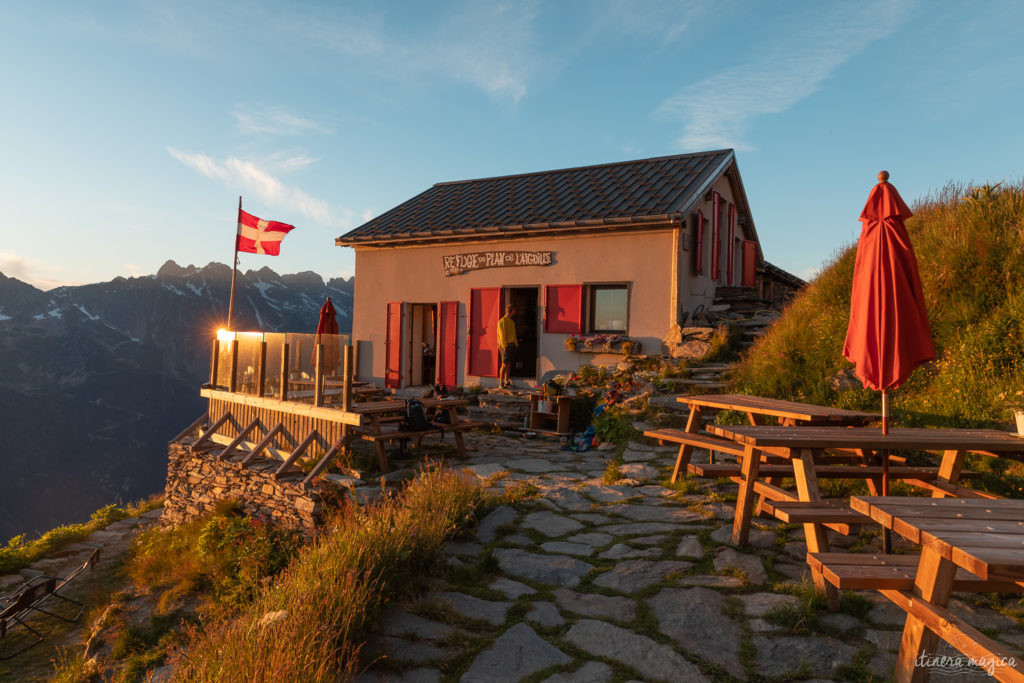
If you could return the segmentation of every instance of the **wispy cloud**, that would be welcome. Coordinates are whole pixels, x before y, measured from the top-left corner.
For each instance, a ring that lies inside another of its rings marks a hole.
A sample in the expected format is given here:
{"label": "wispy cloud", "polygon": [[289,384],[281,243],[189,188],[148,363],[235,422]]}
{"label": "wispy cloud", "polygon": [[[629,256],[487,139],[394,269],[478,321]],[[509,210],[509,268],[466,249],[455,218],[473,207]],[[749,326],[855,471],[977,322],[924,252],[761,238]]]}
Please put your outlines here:
{"label": "wispy cloud", "polygon": [[470,84],[497,100],[517,102],[527,94],[530,82],[539,69],[541,62],[535,27],[537,15],[534,2],[500,3],[478,2],[466,0],[441,17],[433,27],[416,24],[418,31],[413,35],[397,33],[393,27],[372,16],[347,15],[326,20],[322,17],[295,18],[291,28],[339,55],[362,62],[369,68],[385,77],[410,82],[421,82],[426,78],[440,78]]}
{"label": "wispy cloud", "polygon": [[683,3],[676,0],[607,0],[603,4],[591,3],[590,7],[596,11],[590,30],[592,36],[641,38],[663,46],[673,43],[687,35],[698,22],[706,29],[708,21],[713,20],[715,15],[722,16],[725,0],[689,0]]}
{"label": "wispy cloud", "polygon": [[262,106],[243,104],[238,104],[232,113],[239,131],[245,134],[258,135],[291,136],[312,133],[330,134],[334,132],[332,128],[324,123],[300,116],[278,106]]}
{"label": "wispy cloud", "polygon": [[749,149],[745,134],[750,121],[759,116],[784,112],[817,91],[836,69],[875,42],[895,32],[909,17],[912,1],[877,0],[869,3],[827,5],[824,16],[804,16],[803,27],[779,35],[781,39],[762,46],[749,62],[727,69],[686,87],[660,105],[657,114],[679,116],[687,123],[677,143],[679,147],[690,150],[729,147]]}
{"label": "wispy cloud", "polygon": [[60,286],[80,284],[75,282],[57,278],[58,268],[50,264],[32,259],[25,258],[12,251],[0,251],[0,272],[9,277],[15,278],[42,290],[49,290]]}
{"label": "wispy cloud", "polygon": [[[326,202],[314,197],[299,188],[287,185],[272,173],[256,163],[234,157],[218,160],[201,153],[186,152],[169,147],[168,151],[172,157],[206,177],[218,180],[242,193],[254,193],[269,205],[289,211],[295,211],[324,226],[345,227],[351,225],[352,211],[333,212]],[[283,165],[288,166],[288,160],[284,160]],[[306,161],[301,157],[295,157],[301,161]]]}

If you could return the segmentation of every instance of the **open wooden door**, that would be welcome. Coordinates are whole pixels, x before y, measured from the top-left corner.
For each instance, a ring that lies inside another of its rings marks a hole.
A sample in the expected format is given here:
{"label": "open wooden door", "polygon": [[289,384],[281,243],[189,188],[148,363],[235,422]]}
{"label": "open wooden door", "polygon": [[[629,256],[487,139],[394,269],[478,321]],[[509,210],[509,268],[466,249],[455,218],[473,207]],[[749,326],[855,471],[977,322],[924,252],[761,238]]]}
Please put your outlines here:
{"label": "open wooden door", "polygon": [[501,288],[470,289],[467,358],[467,375],[487,377],[497,377],[499,366],[499,359],[497,343],[497,323],[500,316]]}
{"label": "open wooden door", "polygon": [[757,245],[755,241],[749,240],[743,240],[743,254],[742,287],[756,287],[756,282],[757,250]]}
{"label": "open wooden door", "polygon": [[388,302],[387,309],[385,363],[385,386],[389,388],[401,388],[401,370],[403,302]]}
{"label": "open wooden door", "polygon": [[437,344],[438,360],[437,382],[445,389],[454,389],[457,385],[457,341],[458,311],[459,301],[446,301],[440,303]]}

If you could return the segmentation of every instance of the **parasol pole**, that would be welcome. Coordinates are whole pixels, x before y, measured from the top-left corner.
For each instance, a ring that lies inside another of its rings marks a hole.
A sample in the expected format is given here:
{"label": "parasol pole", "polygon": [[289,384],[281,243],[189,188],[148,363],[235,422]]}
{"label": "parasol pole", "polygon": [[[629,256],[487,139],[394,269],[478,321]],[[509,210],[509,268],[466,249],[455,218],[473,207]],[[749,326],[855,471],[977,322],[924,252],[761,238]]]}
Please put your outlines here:
{"label": "parasol pole", "polygon": [[[233,330],[233,317],[235,294],[238,259],[238,246],[237,223],[236,225],[236,237],[234,241],[234,248],[232,274],[231,285],[229,299],[229,308],[227,326],[227,330]],[[239,196],[238,212],[239,211],[238,217],[240,218],[242,207],[242,196]]]}
{"label": "parasol pole", "polygon": [[[882,475],[882,496],[886,498],[889,494],[889,449],[883,449],[881,453],[883,470]],[[881,430],[883,436],[887,436],[889,432],[889,398],[887,389],[882,389],[882,419]],[[884,528],[882,539],[882,552],[888,555],[891,551],[891,534],[889,528]],[[879,172],[877,177],[880,182],[887,182],[890,176],[888,172],[884,170]]]}
{"label": "parasol pole", "polygon": [[[882,449],[881,453],[883,470],[882,475],[882,497],[889,496],[889,449]],[[889,433],[888,425],[889,411],[889,399],[887,390],[883,389],[882,394],[882,435],[885,436]],[[884,528],[882,538],[882,552],[888,555],[891,551],[891,536],[889,528]]]}

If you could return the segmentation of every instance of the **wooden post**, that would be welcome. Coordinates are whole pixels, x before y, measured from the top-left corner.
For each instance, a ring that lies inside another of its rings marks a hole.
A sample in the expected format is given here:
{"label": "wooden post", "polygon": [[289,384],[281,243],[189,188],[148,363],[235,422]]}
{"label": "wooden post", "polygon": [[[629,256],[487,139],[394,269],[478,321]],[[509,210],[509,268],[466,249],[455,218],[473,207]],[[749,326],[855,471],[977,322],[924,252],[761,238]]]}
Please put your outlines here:
{"label": "wooden post", "polygon": [[219,364],[219,358],[220,342],[216,335],[215,335],[212,342],[212,349],[210,365],[210,374],[209,387],[217,387]]}
{"label": "wooden post", "polygon": [[352,339],[351,344],[353,348],[352,373],[353,380],[358,380],[359,356],[359,341]]}
{"label": "wooden post", "polygon": [[237,389],[237,376],[238,354],[238,343],[237,339],[232,339],[230,342],[231,346],[230,371],[228,386],[228,391],[234,393]]}
{"label": "wooden post", "polygon": [[288,401],[288,381],[290,373],[289,362],[289,345],[286,341],[282,346],[281,368],[280,375],[280,400],[284,401]]}
{"label": "wooden post", "polygon": [[346,345],[343,349],[343,380],[342,409],[347,412],[350,410],[352,399],[352,387],[354,368],[354,348],[350,345]]}
{"label": "wooden post", "polygon": [[266,376],[267,343],[265,340],[260,342],[259,359],[259,364],[256,379],[256,396],[263,396]]}
{"label": "wooden post", "polygon": [[324,379],[323,375],[324,355],[324,344],[318,343],[315,348],[315,367],[314,390],[314,405],[318,407],[323,406],[323,399]]}

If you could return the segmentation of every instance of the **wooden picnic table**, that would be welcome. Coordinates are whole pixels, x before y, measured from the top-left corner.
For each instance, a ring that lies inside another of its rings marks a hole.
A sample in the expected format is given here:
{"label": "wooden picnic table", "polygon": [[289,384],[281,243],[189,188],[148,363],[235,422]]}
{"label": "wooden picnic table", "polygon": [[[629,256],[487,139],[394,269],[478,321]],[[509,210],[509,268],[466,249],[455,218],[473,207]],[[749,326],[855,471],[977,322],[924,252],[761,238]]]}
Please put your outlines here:
{"label": "wooden picnic table", "polygon": [[[1024,500],[980,500],[853,496],[849,502],[854,509],[922,547],[912,590],[881,588],[880,592],[908,613],[895,672],[895,681],[927,681],[930,674],[927,657],[935,654],[939,637],[983,666],[990,665],[989,674],[1002,681],[1024,681],[1024,661],[1017,659],[1015,667],[1007,662],[1018,655],[983,634],[946,608],[960,568],[977,578],[975,590],[1024,591]],[[955,590],[965,590],[961,579]]]}
{"label": "wooden picnic table", "polygon": [[[965,474],[962,470],[965,453],[971,452],[1024,460],[1024,440],[1005,432],[989,430],[935,429],[893,429],[885,436],[878,428],[840,427],[712,426],[708,429],[717,436],[729,440],[744,449],[732,539],[738,545],[746,545],[754,509],[754,494],[763,496],[758,506],[785,522],[803,523],[809,553],[827,553],[829,547],[825,527],[847,534],[857,525],[868,521],[864,516],[839,501],[823,501],[817,481],[822,474],[837,478],[865,478],[873,493],[879,493],[882,468],[876,464],[878,451],[907,450],[937,450],[943,453],[939,467],[891,467],[889,476],[931,489],[935,497],[954,496],[990,497],[983,493],[960,487],[957,483]],[[765,452],[789,462],[792,469],[784,474],[795,479],[796,495],[760,478],[763,470],[768,474],[772,466],[762,467],[762,456]],[[857,453],[859,462],[852,466],[827,468],[825,448]],[[838,605],[838,591],[812,566],[815,585],[826,592],[830,605]]]}
{"label": "wooden picnic table", "polygon": [[706,448],[711,454],[716,451],[737,455],[741,454],[731,442],[708,435],[703,429],[703,418],[707,413],[728,410],[743,412],[751,425],[763,425],[767,419],[774,419],[784,426],[809,425],[863,425],[880,418],[878,414],[747,395],[727,394],[723,395],[683,395],[676,397],[677,402],[690,405],[690,412],[685,429],[658,429],[645,431],[644,435],[657,439],[662,443],[669,441],[680,444],[671,480],[675,482],[681,472],[687,470],[694,447]]}
{"label": "wooden picnic table", "polygon": [[388,463],[385,443],[396,440],[413,439],[417,445],[426,434],[452,432],[459,455],[463,458],[467,457],[463,432],[482,426],[483,423],[461,419],[457,409],[469,404],[469,400],[453,398],[418,398],[427,410],[441,410],[447,412],[449,423],[433,422],[430,430],[411,432],[406,432],[399,430],[385,430],[383,425],[397,420],[405,412],[405,401],[393,399],[351,404],[349,411],[360,416],[363,426],[356,434],[362,439],[370,441],[374,444],[382,472],[388,471]]}

